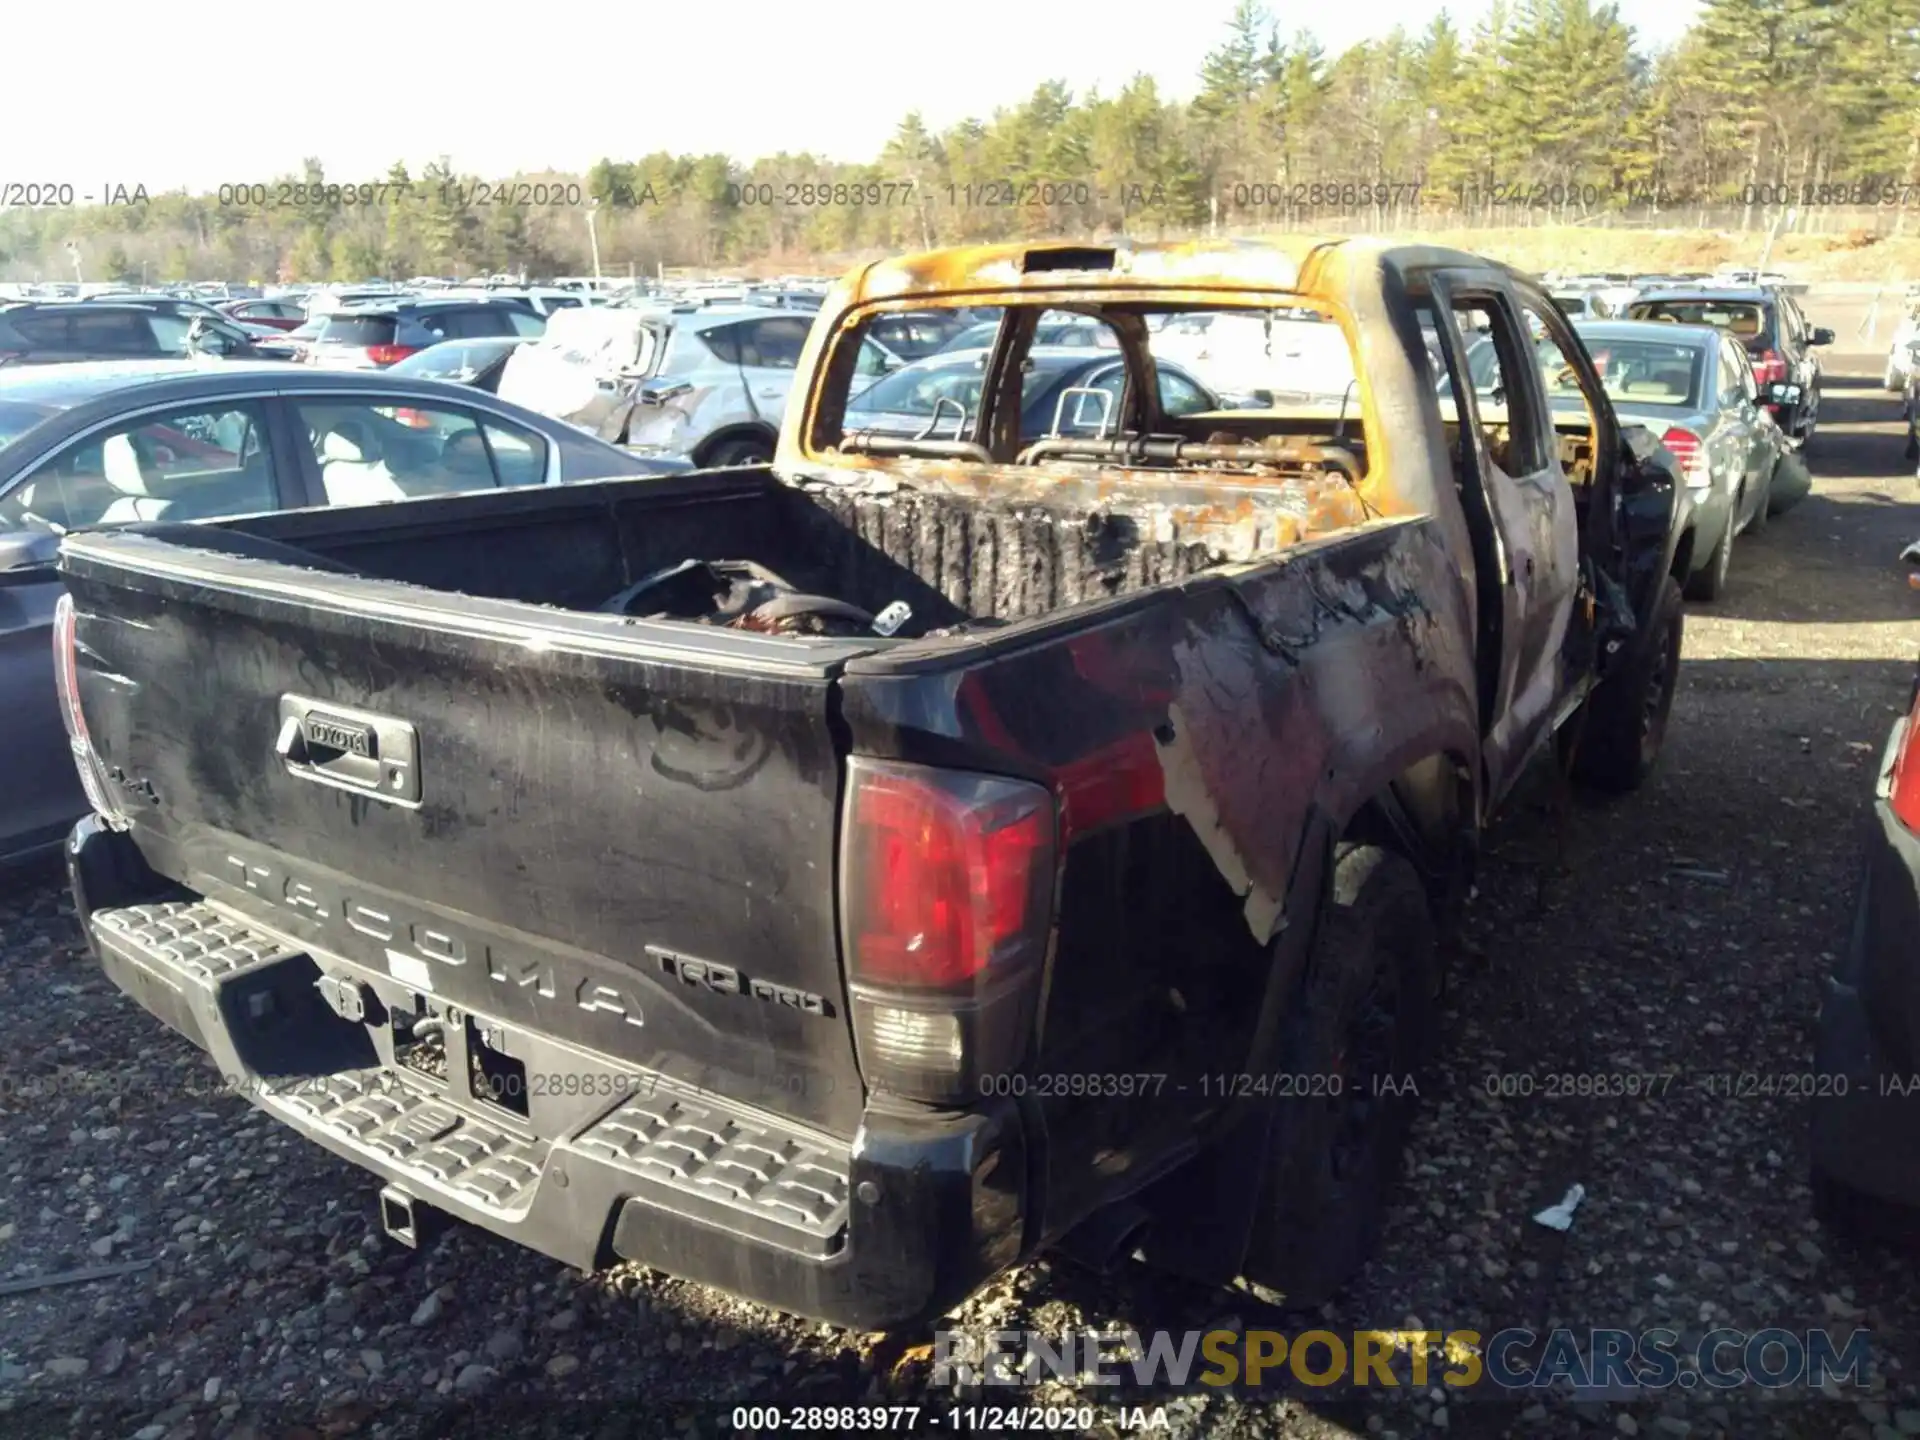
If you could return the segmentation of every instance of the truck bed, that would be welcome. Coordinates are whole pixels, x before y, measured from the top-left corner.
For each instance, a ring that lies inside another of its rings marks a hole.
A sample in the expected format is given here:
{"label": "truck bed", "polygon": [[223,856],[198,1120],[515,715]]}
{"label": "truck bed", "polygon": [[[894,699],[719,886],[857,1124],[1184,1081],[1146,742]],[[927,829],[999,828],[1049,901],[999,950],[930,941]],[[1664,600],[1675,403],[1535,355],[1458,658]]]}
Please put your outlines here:
{"label": "truck bed", "polygon": [[1083,601],[1117,597],[1283,549],[1333,516],[1349,524],[1366,518],[1338,483],[1322,477],[1283,484],[1197,484],[1139,476],[1123,487],[1077,469],[1066,474],[1040,473],[1023,488],[989,497],[978,485],[930,474],[911,489],[783,484],[765,470],[573,486],[560,496],[512,493],[453,497],[395,508],[260,516],[224,527],[300,548],[365,575],[442,591],[592,612],[637,579],[688,559],[752,561],[810,594],[830,596],[875,614],[899,600],[913,612],[902,639],[971,622],[1031,620]]}

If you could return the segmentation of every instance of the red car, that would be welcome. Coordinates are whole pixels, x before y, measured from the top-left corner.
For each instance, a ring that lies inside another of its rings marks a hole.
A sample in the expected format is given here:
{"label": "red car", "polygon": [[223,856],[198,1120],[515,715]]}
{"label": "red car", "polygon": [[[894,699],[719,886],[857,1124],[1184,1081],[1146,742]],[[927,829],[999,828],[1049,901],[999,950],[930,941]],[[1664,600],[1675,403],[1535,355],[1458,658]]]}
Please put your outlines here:
{"label": "red car", "polygon": [[[1920,1153],[1914,1096],[1920,1068],[1920,968],[1913,964],[1913,938],[1920,925],[1920,678],[1916,678],[1906,715],[1894,725],[1880,763],[1851,932],[1841,957],[1825,981],[1815,1052],[1816,1089],[1810,1103],[1812,1176],[1816,1214],[1833,1227],[1878,1238],[1912,1239],[1920,1211]],[[1920,561],[1920,545],[1902,555],[1910,567]]]}
{"label": "red car", "polygon": [[232,319],[281,331],[292,331],[307,319],[304,303],[288,299],[250,299],[226,302],[217,308]]}

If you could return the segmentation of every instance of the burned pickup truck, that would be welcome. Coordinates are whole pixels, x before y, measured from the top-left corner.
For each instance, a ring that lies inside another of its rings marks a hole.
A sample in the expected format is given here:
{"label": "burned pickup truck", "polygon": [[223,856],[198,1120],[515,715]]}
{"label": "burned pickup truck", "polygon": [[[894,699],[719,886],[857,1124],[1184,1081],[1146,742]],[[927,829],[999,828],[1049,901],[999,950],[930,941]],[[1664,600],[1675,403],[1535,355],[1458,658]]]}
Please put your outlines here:
{"label": "burned pickup truck", "polygon": [[[585,1268],[625,1258],[834,1323],[887,1328],[939,1314],[1000,1268],[1055,1244],[1316,1300],[1356,1270],[1377,1236],[1415,1100],[1400,1084],[1430,1050],[1443,935],[1489,817],[1536,757],[1617,792],[1639,785],[1660,751],[1681,645],[1675,473],[1644,432],[1622,431],[1578,338],[1537,285],[1469,254],[1347,241],[1295,262],[1242,245],[1010,246],[923,254],[856,270],[819,313],[772,466],[69,537],[57,648],[72,746],[96,809],[69,845],[77,907],[104,970],[280,1120],[382,1178],[385,1222],[402,1240],[451,1215]],[[1272,389],[1236,410],[1154,362],[1169,318],[1216,312],[1334,326],[1354,363],[1340,395]],[[950,305],[997,313],[994,341],[965,363],[861,376],[861,341],[878,316]],[[1035,322],[1064,309],[1111,329],[1118,368],[1065,385]],[[1584,411],[1555,415],[1541,369],[1577,375]]]}

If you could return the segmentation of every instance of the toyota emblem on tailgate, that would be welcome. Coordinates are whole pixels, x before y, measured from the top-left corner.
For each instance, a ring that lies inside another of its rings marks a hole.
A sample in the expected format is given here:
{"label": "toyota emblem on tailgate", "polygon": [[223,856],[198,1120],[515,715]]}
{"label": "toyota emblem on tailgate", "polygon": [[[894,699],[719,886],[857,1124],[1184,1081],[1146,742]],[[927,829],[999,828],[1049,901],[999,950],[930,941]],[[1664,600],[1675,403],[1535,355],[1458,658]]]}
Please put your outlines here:
{"label": "toyota emblem on tailgate", "polygon": [[378,752],[375,732],[372,727],[320,714],[309,714],[305,720],[306,737],[309,745],[363,757],[371,758]]}

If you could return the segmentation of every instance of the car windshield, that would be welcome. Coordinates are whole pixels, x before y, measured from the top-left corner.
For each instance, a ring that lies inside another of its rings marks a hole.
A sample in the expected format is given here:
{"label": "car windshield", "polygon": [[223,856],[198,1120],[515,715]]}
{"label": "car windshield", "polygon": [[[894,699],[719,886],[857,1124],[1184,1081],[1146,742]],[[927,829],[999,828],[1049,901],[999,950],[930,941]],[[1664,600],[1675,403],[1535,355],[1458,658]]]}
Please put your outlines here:
{"label": "car windshield", "polygon": [[[1616,340],[1585,333],[1582,337],[1609,396],[1628,405],[1692,406],[1697,396],[1703,352],[1694,346],[1642,340]],[[1542,343],[1538,352],[1550,399],[1580,399],[1578,380],[1562,363],[1563,357],[1557,347]]]}

